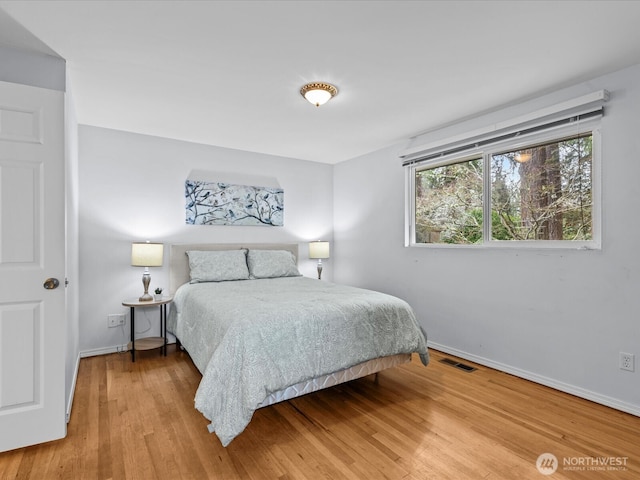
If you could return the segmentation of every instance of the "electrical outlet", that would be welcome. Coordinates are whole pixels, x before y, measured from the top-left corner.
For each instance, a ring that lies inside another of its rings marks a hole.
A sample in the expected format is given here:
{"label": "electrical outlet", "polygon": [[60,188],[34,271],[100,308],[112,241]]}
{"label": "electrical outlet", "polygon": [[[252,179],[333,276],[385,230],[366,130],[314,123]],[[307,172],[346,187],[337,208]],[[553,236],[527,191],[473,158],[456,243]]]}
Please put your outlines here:
{"label": "electrical outlet", "polygon": [[623,370],[631,371],[633,372],[635,368],[635,355],[629,353],[619,352],[619,368]]}
{"label": "electrical outlet", "polygon": [[125,324],[125,318],[124,314],[109,314],[107,320],[107,324],[108,328],[111,328],[123,325]]}

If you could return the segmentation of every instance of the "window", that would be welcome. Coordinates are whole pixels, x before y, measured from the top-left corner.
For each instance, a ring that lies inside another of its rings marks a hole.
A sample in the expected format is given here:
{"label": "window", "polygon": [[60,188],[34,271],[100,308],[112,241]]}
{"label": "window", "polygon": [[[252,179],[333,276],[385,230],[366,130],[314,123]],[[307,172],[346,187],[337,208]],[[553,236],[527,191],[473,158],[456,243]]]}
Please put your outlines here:
{"label": "window", "polygon": [[483,224],[483,158],[474,158],[468,160],[430,168],[416,169],[415,174],[415,243],[424,243],[474,244],[482,240]]}
{"label": "window", "polygon": [[491,196],[492,240],[546,240],[589,241],[593,239],[592,200],[592,153],[593,135],[591,133],[512,151],[491,154]]}
{"label": "window", "polygon": [[489,142],[485,145],[459,148],[460,153],[446,152],[407,164],[409,194],[407,220],[408,245],[439,244],[444,245],[525,246],[546,247],[599,248],[597,189],[597,164],[598,120],[591,119],[585,122],[537,131],[523,137],[518,134]]}

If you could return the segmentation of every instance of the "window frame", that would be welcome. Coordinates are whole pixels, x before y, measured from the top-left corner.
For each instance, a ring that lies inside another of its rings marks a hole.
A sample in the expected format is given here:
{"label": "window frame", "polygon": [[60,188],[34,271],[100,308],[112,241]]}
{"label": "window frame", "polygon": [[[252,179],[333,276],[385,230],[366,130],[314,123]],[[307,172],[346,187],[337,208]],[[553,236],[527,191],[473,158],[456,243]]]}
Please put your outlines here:
{"label": "window frame", "polygon": [[[405,209],[405,246],[424,248],[491,248],[560,249],[601,250],[601,116],[555,128],[548,129],[528,135],[497,142],[482,147],[445,155],[425,161],[418,161],[406,166],[405,187],[406,194]],[[506,151],[514,151],[540,144],[579,136],[588,133],[592,134],[592,155],[591,178],[592,200],[592,239],[587,241],[569,240],[495,240],[491,238],[491,215],[491,156]],[[483,241],[475,244],[416,243],[415,215],[416,211],[416,189],[415,180],[417,171],[468,161],[481,157],[483,164]]]}

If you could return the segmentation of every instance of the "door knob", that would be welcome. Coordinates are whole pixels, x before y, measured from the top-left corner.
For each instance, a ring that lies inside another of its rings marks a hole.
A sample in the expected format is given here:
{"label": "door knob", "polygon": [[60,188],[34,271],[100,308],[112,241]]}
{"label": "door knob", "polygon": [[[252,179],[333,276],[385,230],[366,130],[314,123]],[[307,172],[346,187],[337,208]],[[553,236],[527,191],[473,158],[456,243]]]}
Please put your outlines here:
{"label": "door knob", "polygon": [[56,289],[59,285],[59,280],[56,278],[50,278],[46,279],[43,285],[44,289]]}

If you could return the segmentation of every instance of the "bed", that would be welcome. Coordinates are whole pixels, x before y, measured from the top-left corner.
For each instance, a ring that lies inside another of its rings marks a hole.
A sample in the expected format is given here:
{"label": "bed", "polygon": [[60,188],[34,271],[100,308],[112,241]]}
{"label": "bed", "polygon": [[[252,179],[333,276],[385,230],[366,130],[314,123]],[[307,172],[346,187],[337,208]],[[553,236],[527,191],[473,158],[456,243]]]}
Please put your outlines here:
{"label": "bed", "polygon": [[170,246],[170,290],[175,295],[166,326],[189,354],[203,377],[195,396],[195,406],[210,422],[209,431],[216,433],[223,446],[227,446],[248,424],[256,409],[380,371],[410,361],[411,353],[418,353],[425,366],[429,360],[425,335],[407,303],[393,296],[301,276],[297,268],[298,244],[183,244]]}

